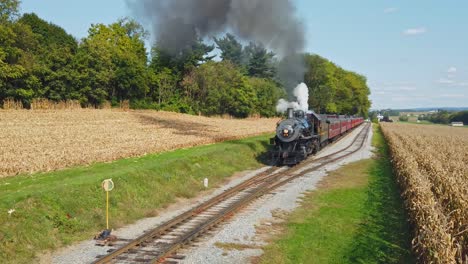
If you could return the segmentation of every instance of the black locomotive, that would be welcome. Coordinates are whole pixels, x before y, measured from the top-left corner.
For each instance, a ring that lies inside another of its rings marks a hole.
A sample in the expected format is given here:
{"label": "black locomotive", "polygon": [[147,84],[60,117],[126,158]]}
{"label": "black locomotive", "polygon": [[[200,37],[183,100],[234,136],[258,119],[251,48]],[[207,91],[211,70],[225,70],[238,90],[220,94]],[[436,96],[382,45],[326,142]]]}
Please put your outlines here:
{"label": "black locomotive", "polygon": [[271,153],[273,160],[280,164],[289,165],[293,165],[298,163],[303,160],[308,156],[316,153],[323,147],[348,131],[363,123],[363,118],[337,115],[317,114],[312,111],[305,112],[301,110],[293,110],[291,107],[287,112],[287,118],[277,123],[276,136],[270,140],[271,144],[275,145],[274,149]]}

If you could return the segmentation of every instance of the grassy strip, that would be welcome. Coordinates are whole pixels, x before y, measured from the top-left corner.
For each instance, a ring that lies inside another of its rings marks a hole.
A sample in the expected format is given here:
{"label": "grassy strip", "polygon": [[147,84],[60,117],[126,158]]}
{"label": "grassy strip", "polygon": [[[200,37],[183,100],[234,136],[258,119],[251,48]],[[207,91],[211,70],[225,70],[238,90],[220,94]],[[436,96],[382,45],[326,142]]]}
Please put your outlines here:
{"label": "grassy strip", "polygon": [[[266,151],[268,135],[253,138],[185,149],[137,158],[124,159],[110,163],[101,163],[86,167],[79,167],[51,173],[19,176],[0,180],[0,263],[25,263],[34,258],[37,252],[56,248],[77,241],[90,238],[98,231],[105,228],[105,194],[99,185],[103,179],[112,178],[116,186],[111,193],[110,220],[111,227],[117,228],[140,218],[157,215],[157,210],[175,201],[179,197],[191,198],[204,189],[202,182],[205,177],[209,178],[210,186],[217,186],[227,177],[238,171],[255,168],[261,166],[262,153]],[[6,212],[11,209],[16,210],[10,215]]]}
{"label": "grassy strip", "polygon": [[377,148],[376,158],[361,161],[347,165],[331,173],[321,183],[321,187],[316,191],[308,193],[304,198],[300,207],[292,213],[280,227],[281,235],[265,248],[265,254],[260,258],[260,263],[414,263],[414,259],[410,251],[410,230],[406,220],[406,216],[392,170],[387,147],[380,132],[377,128],[374,132],[373,145]]}

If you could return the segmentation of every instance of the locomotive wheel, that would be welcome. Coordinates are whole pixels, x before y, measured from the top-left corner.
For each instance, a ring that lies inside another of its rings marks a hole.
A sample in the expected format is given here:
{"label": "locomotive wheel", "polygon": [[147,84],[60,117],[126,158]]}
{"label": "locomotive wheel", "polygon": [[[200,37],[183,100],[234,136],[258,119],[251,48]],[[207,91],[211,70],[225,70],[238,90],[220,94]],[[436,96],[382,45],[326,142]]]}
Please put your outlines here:
{"label": "locomotive wheel", "polygon": [[303,152],[302,155],[304,160],[305,159],[306,159],[308,155],[308,154],[305,147],[302,148]]}
{"label": "locomotive wheel", "polygon": [[275,155],[275,153],[271,153],[270,161],[270,165],[273,166],[278,165],[278,166],[282,164],[280,155]]}
{"label": "locomotive wheel", "polygon": [[314,144],[313,153],[314,155],[318,153],[319,150],[320,152],[320,144],[317,143],[319,142],[315,142]]}

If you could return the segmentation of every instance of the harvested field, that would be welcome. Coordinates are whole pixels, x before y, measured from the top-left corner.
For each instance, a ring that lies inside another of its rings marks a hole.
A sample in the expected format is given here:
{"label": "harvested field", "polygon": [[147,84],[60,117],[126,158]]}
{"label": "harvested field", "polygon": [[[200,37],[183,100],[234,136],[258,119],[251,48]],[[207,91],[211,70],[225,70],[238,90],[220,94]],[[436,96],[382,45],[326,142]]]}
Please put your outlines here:
{"label": "harvested field", "polygon": [[277,119],[251,119],[239,120],[233,119],[211,118],[166,112],[145,111],[96,110],[84,109],[79,110],[39,111],[18,110],[14,111],[0,111],[0,177],[20,174],[51,171],[77,165],[84,165],[96,162],[110,161],[122,158],[141,155],[197,145],[212,143],[230,139],[237,139],[274,131]]}
{"label": "harvested field", "polygon": [[410,217],[415,229],[415,235],[413,241],[413,246],[421,263],[468,263],[468,132],[462,128],[435,126],[424,126],[404,124],[386,124],[381,125],[383,132],[390,145],[394,165],[397,172],[399,182],[403,190],[403,195]]}

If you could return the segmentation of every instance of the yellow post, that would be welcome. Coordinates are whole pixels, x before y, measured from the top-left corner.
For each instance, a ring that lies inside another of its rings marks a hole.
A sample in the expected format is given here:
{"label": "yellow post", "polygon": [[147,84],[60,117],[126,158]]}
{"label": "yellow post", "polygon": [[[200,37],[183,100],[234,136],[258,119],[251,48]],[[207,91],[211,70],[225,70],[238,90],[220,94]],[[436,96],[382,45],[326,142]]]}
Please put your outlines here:
{"label": "yellow post", "polygon": [[109,228],[109,192],[113,190],[114,186],[112,179],[107,179],[102,182],[102,187],[106,193],[106,226],[108,230]]}
{"label": "yellow post", "polygon": [[106,225],[108,230],[109,228],[109,216],[108,218],[109,214],[109,193],[110,192],[106,191]]}

